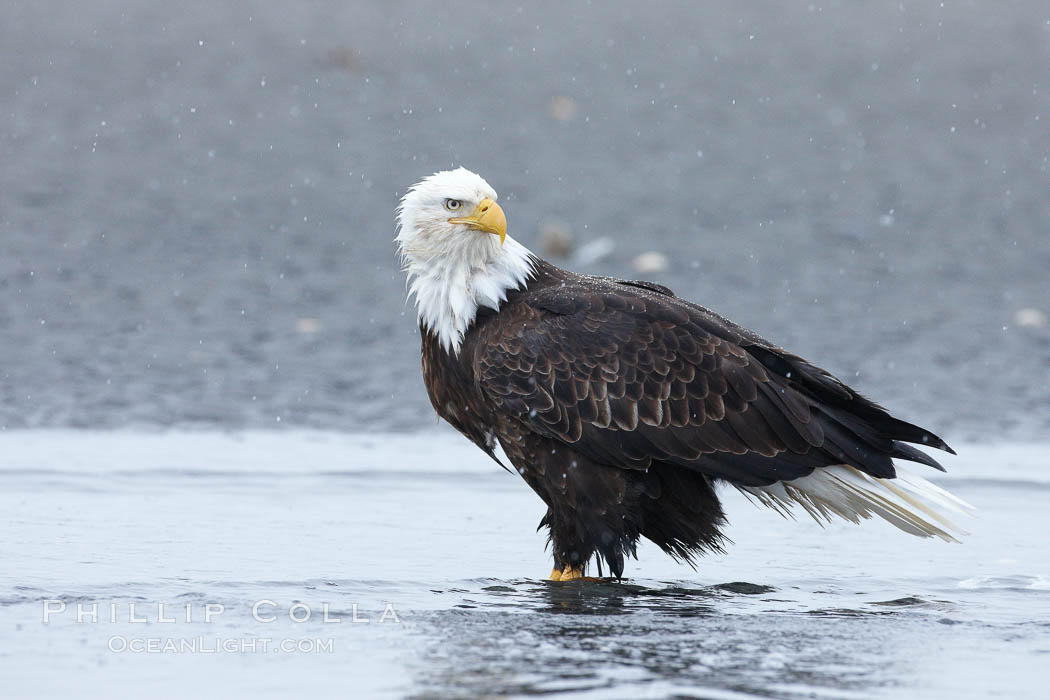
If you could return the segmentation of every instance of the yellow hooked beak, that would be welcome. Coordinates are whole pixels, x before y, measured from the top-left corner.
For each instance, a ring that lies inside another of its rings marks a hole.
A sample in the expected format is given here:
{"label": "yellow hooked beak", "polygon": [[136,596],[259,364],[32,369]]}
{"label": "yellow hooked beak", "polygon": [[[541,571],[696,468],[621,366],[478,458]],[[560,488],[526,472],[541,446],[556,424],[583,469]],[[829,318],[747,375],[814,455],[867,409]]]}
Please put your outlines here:
{"label": "yellow hooked beak", "polygon": [[502,247],[506,237],[507,224],[505,215],[501,207],[493,199],[485,198],[477,206],[472,214],[468,216],[448,219],[449,223],[464,224],[472,228],[499,236]]}

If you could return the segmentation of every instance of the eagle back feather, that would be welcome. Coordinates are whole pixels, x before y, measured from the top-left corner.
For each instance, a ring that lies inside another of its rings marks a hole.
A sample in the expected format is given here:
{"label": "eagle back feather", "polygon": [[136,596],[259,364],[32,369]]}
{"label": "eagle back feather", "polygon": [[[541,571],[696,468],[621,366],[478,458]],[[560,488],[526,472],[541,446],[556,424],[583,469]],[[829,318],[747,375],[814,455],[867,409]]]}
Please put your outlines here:
{"label": "eagle back feather", "polygon": [[667,461],[745,486],[761,486],[805,476],[816,468],[843,463],[876,477],[894,477],[893,456],[938,466],[930,457],[899,442],[905,440],[948,449],[941,439],[913,425],[899,421],[828,374],[708,310],[674,296],[666,287],[572,274],[540,261],[533,284],[509,298],[493,323],[480,324],[474,350],[474,373],[482,393],[497,407],[545,435],[567,443],[592,459],[630,469],[646,469],[654,460]]}

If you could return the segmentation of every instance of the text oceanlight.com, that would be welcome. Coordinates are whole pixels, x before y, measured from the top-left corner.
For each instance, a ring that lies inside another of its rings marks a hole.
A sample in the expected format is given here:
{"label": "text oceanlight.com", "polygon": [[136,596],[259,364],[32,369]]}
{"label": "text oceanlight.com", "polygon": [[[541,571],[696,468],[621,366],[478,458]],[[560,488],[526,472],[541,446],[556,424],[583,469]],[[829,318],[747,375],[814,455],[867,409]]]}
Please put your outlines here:
{"label": "text oceanlight.com", "polygon": [[216,638],[201,636],[186,638],[158,637],[129,637],[122,635],[114,635],[108,639],[108,650],[118,653],[145,654],[173,653],[182,654],[224,654],[281,653],[334,653],[334,640],[330,638],[286,638],[280,639],[256,637],[236,638]]}

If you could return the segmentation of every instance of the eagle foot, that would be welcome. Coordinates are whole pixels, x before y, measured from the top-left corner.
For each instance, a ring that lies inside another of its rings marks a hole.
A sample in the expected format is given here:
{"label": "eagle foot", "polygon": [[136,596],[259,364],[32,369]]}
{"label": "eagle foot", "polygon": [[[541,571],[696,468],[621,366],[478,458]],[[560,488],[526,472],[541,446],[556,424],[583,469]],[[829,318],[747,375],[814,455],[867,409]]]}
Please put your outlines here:
{"label": "eagle foot", "polygon": [[548,580],[555,581],[569,581],[573,580],[594,581],[600,581],[601,579],[593,577],[583,576],[584,571],[583,567],[573,568],[575,567],[567,566],[560,570],[556,568],[552,570]]}

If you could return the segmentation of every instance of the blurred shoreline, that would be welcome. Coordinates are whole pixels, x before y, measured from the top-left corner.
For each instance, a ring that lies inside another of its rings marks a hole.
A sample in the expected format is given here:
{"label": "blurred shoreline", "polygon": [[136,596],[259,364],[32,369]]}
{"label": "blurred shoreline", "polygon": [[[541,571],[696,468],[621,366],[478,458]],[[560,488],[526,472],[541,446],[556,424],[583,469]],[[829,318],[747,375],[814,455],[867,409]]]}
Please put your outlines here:
{"label": "blurred shoreline", "polygon": [[0,28],[0,338],[8,352],[0,368],[0,427],[310,428],[343,431],[416,431],[436,424],[419,376],[418,333],[395,256],[393,212],[400,194],[419,177],[457,163],[479,171],[499,192],[515,238],[581,272],[653,279],[815,362],[904,418],[961,441],[1032,440],[1050,434],[1050,174],[1050,50],[1045,3],[939,3],[710,6],[686,3],[633,14],[631,3],[502,5],[320,2],[294,8],[266,0],[250,5],[14,2]]}

